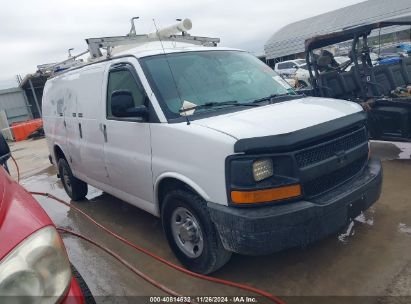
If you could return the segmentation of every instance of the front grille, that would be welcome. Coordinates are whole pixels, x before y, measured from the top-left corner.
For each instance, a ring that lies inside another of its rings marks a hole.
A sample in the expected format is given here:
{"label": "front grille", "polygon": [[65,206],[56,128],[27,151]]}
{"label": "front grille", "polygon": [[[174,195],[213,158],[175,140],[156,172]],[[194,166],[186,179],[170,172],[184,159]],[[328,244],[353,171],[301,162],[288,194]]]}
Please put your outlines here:
{"label": "front grille", "polygon": [[342,151],[346,151],[351,149],[362,144],[367,141],[367,136],[365,127],[324,143],[311,147],[305,149],[296,153],[295,157],[297,162],[298,167],[302,168],[329,158],[335,156],[337,152]]}
{"label": "front grille", "polygon": [[342,168],[336,170],[314,179],[303,184],[303,187],[306,197],[313,197],[323,193],[335,187],[348,180],[354,176],[361,171],[367,161],[368,155],[365,155],[346,166]]}

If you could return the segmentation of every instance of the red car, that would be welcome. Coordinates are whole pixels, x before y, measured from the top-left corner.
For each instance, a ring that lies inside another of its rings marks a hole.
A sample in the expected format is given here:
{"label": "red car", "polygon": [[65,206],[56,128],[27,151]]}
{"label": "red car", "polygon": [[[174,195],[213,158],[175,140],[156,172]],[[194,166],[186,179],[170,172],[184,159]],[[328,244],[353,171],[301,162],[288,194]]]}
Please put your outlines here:
{"label": "red car", "polygon": [[51,220],[36,200],[22,187],[10,177],[6,170],[6,162],[10,155],[9,147],[0,132],[0,294],[1,302],[23,303],[68,303],[72,304],[94,302],[92,296],[90,301],[89,295],[85,296],[89,291],[79,275],[71,266],[62,240]]}

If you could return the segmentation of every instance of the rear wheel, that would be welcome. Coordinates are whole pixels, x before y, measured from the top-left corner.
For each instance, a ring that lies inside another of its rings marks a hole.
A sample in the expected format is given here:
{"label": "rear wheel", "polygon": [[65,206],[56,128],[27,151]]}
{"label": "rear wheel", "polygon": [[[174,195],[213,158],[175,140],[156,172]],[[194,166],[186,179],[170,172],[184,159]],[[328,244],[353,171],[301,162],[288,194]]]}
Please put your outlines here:
{"label": "rear wheel", "polygon": [[222,244],[213,222],[211,220],[206,203],[201,197],[188,191],[182,190],[172,190],[164,198],[162,209],[162,225],[171,248],[176,256],[185,267],[192,271],[204,274],[210,273],[218,269],[228,262],[231,256],[231,252],[227,251]]}
{"label": "rear wheel", "polygon": [[88,188],[86,183],[78,179],[73,175],[71,170],[67,162],[64,158],[60,158],[58,162],[59,175],[64,188],[66,192],[73,201],[83,200],[87,196]]}

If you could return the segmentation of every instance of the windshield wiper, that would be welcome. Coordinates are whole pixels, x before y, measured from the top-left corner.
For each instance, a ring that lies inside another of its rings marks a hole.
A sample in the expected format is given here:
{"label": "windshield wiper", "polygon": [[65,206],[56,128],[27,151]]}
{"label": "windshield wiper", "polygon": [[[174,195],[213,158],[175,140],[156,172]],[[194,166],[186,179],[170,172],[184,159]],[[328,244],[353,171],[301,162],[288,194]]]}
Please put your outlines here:
{"label": "windshield wiper", "polygon": [[281,95],[277,94],[271,94],[271,95],[261,98],[253,100],[252,103],[257,103],[265,101],[271,101],[272,99],[277,97]]}
{"label": "windshield wiper", "polygon": [[259,106],[255,104],[243,103],[238,103],[238,101],[234,100],[230,101],[218,102],[208,102],[204,104],[194,106],[182,109],[179,110],[180,113],[184,113],[185,112],[199,109],[210,108],[221,106]]}
{"label": "windshield wiper", "polygon": [[253,100],[251,103],[254,104],[266,101],[268,101],[270,104],[275,102],[275,99],[285,97],[295,97],[300,96],[305,94],[294,94],[286,93],[284,94],[272,94],[268,96],[261,98]]}

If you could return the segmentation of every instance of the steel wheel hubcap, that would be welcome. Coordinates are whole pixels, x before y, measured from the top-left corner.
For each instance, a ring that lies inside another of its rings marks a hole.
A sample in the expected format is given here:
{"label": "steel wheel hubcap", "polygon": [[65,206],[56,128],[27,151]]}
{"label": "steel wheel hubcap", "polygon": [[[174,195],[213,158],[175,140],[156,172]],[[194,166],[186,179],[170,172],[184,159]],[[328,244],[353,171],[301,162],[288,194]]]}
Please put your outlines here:
{"label": "steel wheel hubcap", "polygon": [[171,225],[173,237],[177,245],[183,253],[192,258],[195,258],[200,256],[203,250],[204,243],[201,228],[197,220],[191,212],[187,208],[179,207],[173,211],[171,221]]}

